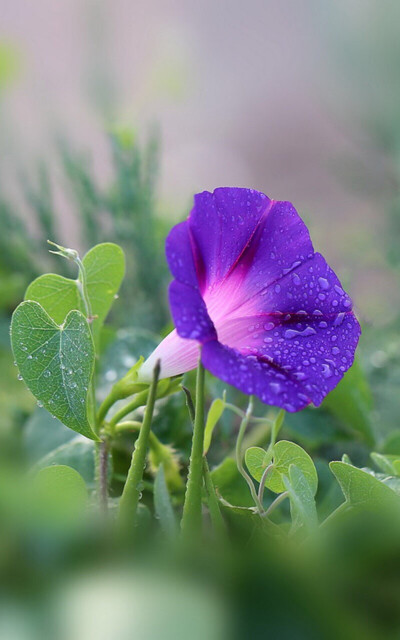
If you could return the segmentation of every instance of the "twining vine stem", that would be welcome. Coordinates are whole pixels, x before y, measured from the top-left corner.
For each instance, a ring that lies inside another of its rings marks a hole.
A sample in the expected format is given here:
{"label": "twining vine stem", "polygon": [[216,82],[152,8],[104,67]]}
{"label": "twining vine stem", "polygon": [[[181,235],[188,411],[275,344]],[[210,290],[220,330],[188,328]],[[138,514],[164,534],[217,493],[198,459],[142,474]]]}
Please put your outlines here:
{"label": "twining vine stem", "polygon": [[250,419],[252,414],[254,404],[254,400],[253,396],[250,396],[247,410],[241,422],[236,443],[236,462],[238,470],[248,485],[254,502],[260,514],[264,511],[263,507],[256,492],[254,484],[251,478],[244,468],[242,446],[244,436]]}

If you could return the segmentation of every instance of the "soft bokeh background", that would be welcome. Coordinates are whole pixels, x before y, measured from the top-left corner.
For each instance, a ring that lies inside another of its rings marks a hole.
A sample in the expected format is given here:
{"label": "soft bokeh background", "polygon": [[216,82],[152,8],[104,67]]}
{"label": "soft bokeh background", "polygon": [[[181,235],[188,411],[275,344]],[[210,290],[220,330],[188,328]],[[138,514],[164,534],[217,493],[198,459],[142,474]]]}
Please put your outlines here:
{"label": "soft bokeh background", "polygon": [[[61,259],[47,254],[46,238],[85,251],[101,240],[117,241],[127,254],[127,276],[105,337],[98,382],[99,399],[142,353],[151,350],[170,322],[165,290],[169,277],[163,255],[164,238],[170,227],[188,213],[194,192],[221,186],[245,186],[262,190],[272,198],[292,201],[309,226],[316,248],[324,254],[354,299],[363,328],[358,365],[318,411],[308,410],[285,421],[285,435],[305,447],[316,461],[320,482],[318,513],[324,518],[342,499],[327,464],[347,452],[359,466],[368,464],[370,450],[400,455],[400,333],[400,73],[400,3],[396,0],[252,0],[188,0],[140,2],[133,0],[0,0],[0,511],[2,521],[11,523],[0,535],[0,569],[16,589],[36,594],[37,580],[55,580],[52,610],[71,611],[65,637],[108,637],[109,627],[94,618],[87,634],[82,623],[81,601],[112,603],[131,590],[134,598],[140,587],[112,574],[100,595],[90,580],[81,584],[82,599],[76,599],[74,577],[62,585],[63,568],[80,565],[83,547],[88,564],[99,550],[93,530],[77,545],[73,531],[56,541],[36,532],[19,546],[13,527],[21,515],[13,503],[20,470],[42,461],[60,463],[58,444],[69,444],[74,435],[38,407],[17,377],[9,345],[9,318],[30,280],[49,270],[67,275],[73,273]],[[283,557],[264,558],[276,582],[255,584],[253,574],[235,566],[233,611],[247,611],[257,627],[253,595],[281,582],[281,591],[270,595],[269,630],[282,637],[332,637],[299,630],[306,604],[299,598],[300,613],[286,614],[287,583],[296,586],[297,574],[310,572],[290,561],[282,574]],[[369,623],[366,613],[398,629],[398,583],[378,571],[384,561],[395,567],[387,541],[377,548],[371,533],[371,549],[348,569],[348,590],[351,595],[374,583],[363,573],[366,562],[376,580],[382,579],[380,598],[361,592],[361,627],[354,626],[348,637],[366,637]],[[173,397],[157,414],[153,426],[161,440],[178,448],[184,470],[190,447],[190,430],[182,398]],[[0,584],[0,613],[5,611],[4,637],[28,639],[33,618],[47,626],[49,613],[44,599],[39,609],[19,609]],[[321,596],[324,626],[339,625],[347,613],[348,596],[338,581],[342,609],[331,606],[323,568],[308,584],[313,602]],[[78,469],[91,490],[94,484],[92,444],[77,442],[80,452],[60,461]],[[224,417],[210,461],[215,465],[233,448],[235,424]],[[119,495],[132,447],[131,440],[120,453],[112,485],[113,495]],[[325,570],[330,576],[337,563],[357,558],[357,543],[344,561],[341,547]],[[203,622],[213,620],[215,602],[206,588]],[[160,584],[160,609],[181,607],[180,595],[171,606]],[[260,605],[260,626],[251,637],[264,637],[265,600]],[[222,394],[223,385],[208,378],[209,397]],[[130,603],[121,604],[131,632]],[[251,581],[246,601],[239,586]],[[225,627],[225,618],[216,616],[215,629]],[[253,564],[262,573],[255,551]]]}
{"label": "soft bokeh background", "polygon": [[[398,74],[400,8],[395,0],[344,0],[333,3],[296,0],[255,0],[249,3],[226,1],[133,2],[129,0],[66,0],[55,3],[51,0],[1,0],[0,40],[15,58],[16,73],[2,91],[2,190],[9,191],[22,167],[30,168],[34,159],[52,157],[55,135],[61,132],[90,155],[98,178],[105,181],[110,171],[104,131],[112,122],[142,131],[155,123],[160,127],[162,144],[159,210],[173,222],[188,209],[193,192],[222,185],[253,186],[278,199],[290,199],[310,223],[317,247],[327,255],[351,287],[362,315],[368,320],[383,323],[392,318],[399,301],[398,289],[382,257],[387,212],[396,194]],[[61,219],[61,238],[66,244],[80,243],[56,164],[52,168],[57,189],[57,214]]]}

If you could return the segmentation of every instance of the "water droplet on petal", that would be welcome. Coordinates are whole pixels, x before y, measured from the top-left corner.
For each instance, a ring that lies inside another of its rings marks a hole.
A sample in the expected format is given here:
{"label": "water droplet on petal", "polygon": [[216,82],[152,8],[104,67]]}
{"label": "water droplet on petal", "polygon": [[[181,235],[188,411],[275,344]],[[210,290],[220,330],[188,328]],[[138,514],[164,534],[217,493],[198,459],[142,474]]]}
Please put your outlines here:
{"label": "water droplet on petal", "polygon": [[330,288],[330,284],[326,278],[321,277],[319,278],[318,279],[318,283],[321,289],[326,290]]}
{"label": "water droplet on petal", "polygon": [[329,364],[323,364],[322,367],[322,374],[325,378],[329,378],[332,376],[332,372],[330,367]]}

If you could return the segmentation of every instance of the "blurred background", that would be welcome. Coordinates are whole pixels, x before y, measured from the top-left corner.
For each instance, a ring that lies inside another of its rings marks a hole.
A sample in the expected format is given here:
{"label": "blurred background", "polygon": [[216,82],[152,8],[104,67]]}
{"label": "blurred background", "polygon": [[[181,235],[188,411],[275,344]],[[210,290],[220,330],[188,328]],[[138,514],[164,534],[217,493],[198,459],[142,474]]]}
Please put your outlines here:
{"label": "blurred background", "polygon": [[194,192],[222,185],[253,186],[274,198],[292,200],[311,226],[315,243],[349,282],[360,312],[367,321],[384,323],[394,318],[400,298],[392,273],[385,266],[383,245],[389,233],[387,215],[397,197],[398,61],[400,50],[398,27],[400,12],[397,1],[346,0],[330,3],[297,0],[240,2],[147,2],[84,0],[53,1],[1,0],[1,192],[16,213],[21,213],[34,233],[31,202],[26,203],[25,192],[39,187],[41,168],[51,183],[54,199],[49,206],[57,222],[57,235],[66,245],[82,245],[76,201],[71,201],[59,147],[79,157],[102,189],[113,176],[107,134],[115,131],[143,139],[152,132],[160,143],[157,212],[171,224],[187,212]]}
{"label": "blurred background", "polygon": [[124,0],[17,1],[1,0],[0,45],[0,218],[2,229],[0,240],[0,303],[7,327],[9,312],[21,299],[28,281],[46,270],[67,269],[47,256],[45,240],[49,238],[84,251],[100,240],[120,241],[128,255],[128,273],[118,325],[141,325],[159,332],[169,320],[165,294],[166,271],[162,244],[169,228],[188,213],[195,192],[223,185],[254,187],[274,198],[291,200],[309,225],[315,246],[325,255],[351,293],[364,328],[363,344],[367,349],[369,329],[373,330],[374,342],[367,350],[366,365],[381,376],[386,365],[396,385],[400,381],[392,365],[400,354],[396,335],[400,304],[398,269],[400,258],[399,144],[400,122],[398,117],[400,44],[399,33],[400,8],[396,0],[346,0],[329,3],[306,0],[235,2],[135,2]]}
{"label": "blurred background", "polygon": [[[350,451],[363,463],[367,446],[400,455],[400,335],[400,3],[396,0],[337,0],[331,3],[315,0],[219,0],[136,1],[130,0],[0,0],[0,440],[3,452],[21,457],[36,444],[35,461],[52,449],[41,445],[34,401],[17,378],[9,347],[9,319],[30,281],[47,270],[70,275],[69,266],[47,252],[46,238],[85,251],[98,242],[108,240],[121,243],[127,255],[127,276],[111,321],[118,330],[119,357],[106,355],[101,374],[105,388],[130,366],[147,339],[149,351],[170,323],[165,290],[169,277],[164,258],[164,239],[171,226],[189,213],[194,192],[221,186],[245,186],[261,190],[274,199],[291,200],[309,226],[316,249],[325,255],[353,298],[364,330],[359,351],[361,378],[351,379],[353,396],[338,399],[342,414],[335,404],[315,413],[311,427],[308,411],[291,419],[291,435],[326,461]],[[158,416],[158,433],[186,449],[190,440],[190,427],[172,429]],[[228,451],[230,424],[226,424],[222,450]]]}

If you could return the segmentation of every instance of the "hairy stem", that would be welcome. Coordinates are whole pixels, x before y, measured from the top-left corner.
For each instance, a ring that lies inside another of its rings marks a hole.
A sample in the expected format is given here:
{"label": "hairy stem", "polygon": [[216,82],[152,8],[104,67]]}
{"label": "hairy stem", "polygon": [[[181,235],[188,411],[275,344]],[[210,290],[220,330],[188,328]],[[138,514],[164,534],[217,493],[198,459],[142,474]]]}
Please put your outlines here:
{"label": "hairy stem", "polygon": [[117,523],[119,530],[122,534],[128,533],[134,530],[136,522],[137,507],[140,499],[140,487],[142,480],[151,429],[151,425],[157,392],[157,387],[160,370],[160,362],[158,361],[154,370],[152,383],[149,390],[147,403],[142,425],[135,446],[130,467],[122,495],[120,499]]}
{"label": "hairy stem", "polygon": [[201,513],[203,474],[203,457],[204,435],[205,424],[204,417],[204,387],[205,371],[200,359],[197,370],[196,391],[196,405],[191,454],[189,468],[181,525],[182,538],[186,541],[190,540],[192,536],[199,536],[202,522]]}

